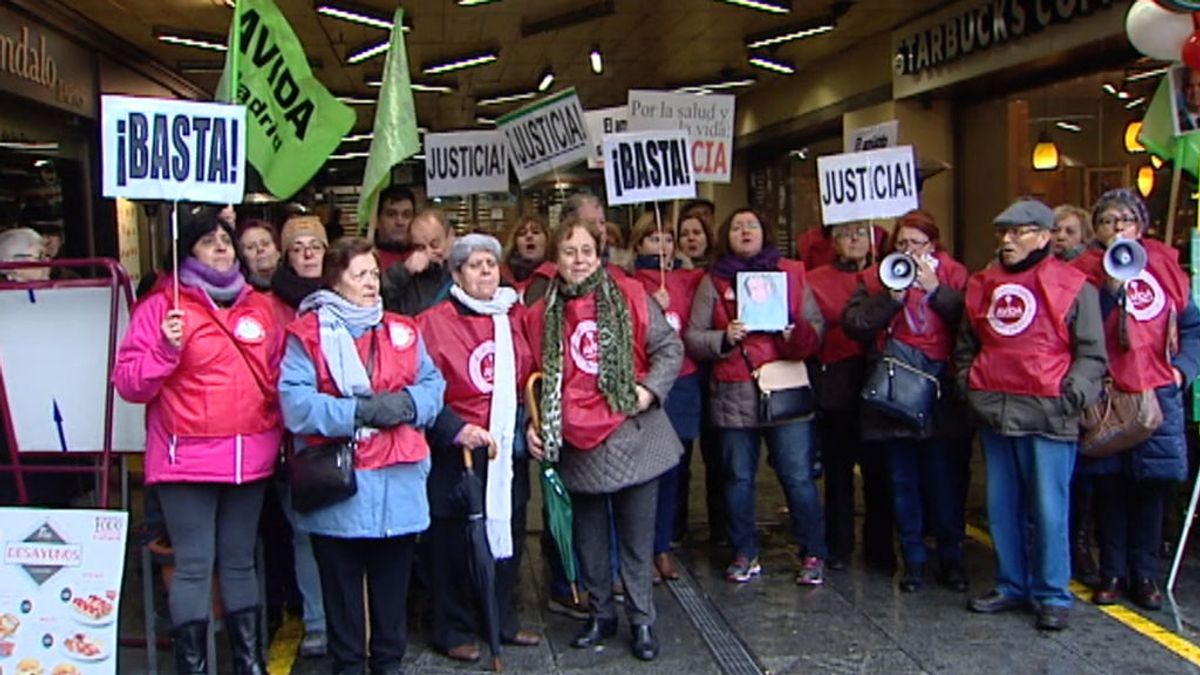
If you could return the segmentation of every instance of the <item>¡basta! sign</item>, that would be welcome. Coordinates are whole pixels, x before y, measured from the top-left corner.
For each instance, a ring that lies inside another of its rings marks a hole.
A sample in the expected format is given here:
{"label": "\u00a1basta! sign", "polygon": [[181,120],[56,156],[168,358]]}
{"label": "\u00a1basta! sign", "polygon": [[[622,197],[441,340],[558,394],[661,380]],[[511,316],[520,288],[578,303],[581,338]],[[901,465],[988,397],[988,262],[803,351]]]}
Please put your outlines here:
{"label": "\u00a1basta! sign", "polygon": [[695,175],[690,162],[689,138],[685,130],[669,131],[630,132],[606,135],[603,142],[604,170],[608,202],[614,205],[681,198],[696,197]]}
{"label": "\u00a1basta! sign", "polygon": [[822,218],[825,226],[874,218],[887,218],[901,215],[919,207],[916,163],[912,145],[861,152],[822,156],[817,161]]}
{"label": "\u00a1basta! sign", "polygon": [[184,200],[220,204],[240,203],[243,198],[245,171],[245,107],[236,105],[105,95],[101,100],[103,196],[172,201]]}

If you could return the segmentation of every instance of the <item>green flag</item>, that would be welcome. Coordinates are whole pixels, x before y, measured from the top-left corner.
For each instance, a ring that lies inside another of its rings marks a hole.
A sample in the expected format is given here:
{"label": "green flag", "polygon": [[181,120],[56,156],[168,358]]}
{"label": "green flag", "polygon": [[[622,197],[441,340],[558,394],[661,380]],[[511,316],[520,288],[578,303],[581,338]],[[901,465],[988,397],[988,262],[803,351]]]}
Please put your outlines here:
{"label": "green flag", "polygon": [[271,0],[238,0],[231,28],[229,48],[218,92],[218,100],[240,103],[247,107],[247,159],[259,172],[267,189],[278,198],[287,199],[300,190],[318,171],[356,121],[356,112],[338,100],[313,76],[301,44],[284,16]]}
{"label": "green flag", "polygon": [[390,183],[391,169],[420,150],[415,107],[412,94],[408,61],[402,30],[403,9],[396,9],[393,26],[373,128],[373,136],[366,165],[358,206],[358,226],[360,232],[372,231],[379,191]]}
{"label": "green flag", "polygon": [[1170,71],[1161,80],[1142,121],[1142,126],[1137,138],[1148,152],[1166,161],[1171,161],[1193,176],[1200,174],[1200,132],[1191,132],[1175,136],[1175,123],[1176,107],[1171,97],[1172,91],[1169,79],[1172,75]]}

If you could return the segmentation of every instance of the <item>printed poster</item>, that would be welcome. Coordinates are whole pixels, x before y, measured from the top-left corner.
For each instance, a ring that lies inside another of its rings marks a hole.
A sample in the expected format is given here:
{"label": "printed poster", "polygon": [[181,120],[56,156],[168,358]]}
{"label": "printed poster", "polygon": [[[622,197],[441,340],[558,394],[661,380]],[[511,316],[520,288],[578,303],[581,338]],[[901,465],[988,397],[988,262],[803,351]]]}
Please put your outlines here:
{"label": "printed poster", "polygon": [[788,285],[786,272],[736,272],[736,291],[738,320],[745,324],[747,330],[754,332],[783,332],[789,323]]}
{"label": "printed poster", "polygon": [[6,673],[42,673],[46,675],[109,675],[117,673],[118,619],[129,514],[120,511],[19,508],[0,508],[0,539],[4,545],[3,572],[0,576],[0,667]]}

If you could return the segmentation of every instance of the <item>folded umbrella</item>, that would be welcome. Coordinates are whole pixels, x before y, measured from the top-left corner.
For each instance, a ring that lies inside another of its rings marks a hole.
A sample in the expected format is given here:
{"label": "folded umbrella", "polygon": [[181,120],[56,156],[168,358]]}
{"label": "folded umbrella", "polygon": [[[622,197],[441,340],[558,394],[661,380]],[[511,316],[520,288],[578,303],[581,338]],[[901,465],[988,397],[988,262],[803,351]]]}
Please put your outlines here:
{"label": "folded umbrella", "polygon": [[485,620],[485,627],[492,657],[492,671],[501,672],[499,610],[495,587],[495,560],[488,544],[484,510],[484,485],[474,470],[472,449],[463,448],[464,471],[462,479],[456,489],[456,496],[466,508],[467,516],[468,568],[472,583],[478,596]]}
{"label": "folded umbrella", "polygon": [[[546,523],[560,558],[566,578],[570,586],[573,602],[578,603],[577,580],[578,576],[574,552],[573,535],[573,510],[570,496],[554,464],[544,460],[540,462],[539,473],[547,517]],[[542,373],[536,372],[531,375],[526,384],[526,403],[530,413],[534,429],[540,429],[538,403],[540,399],[540,387],[544,379]]]}

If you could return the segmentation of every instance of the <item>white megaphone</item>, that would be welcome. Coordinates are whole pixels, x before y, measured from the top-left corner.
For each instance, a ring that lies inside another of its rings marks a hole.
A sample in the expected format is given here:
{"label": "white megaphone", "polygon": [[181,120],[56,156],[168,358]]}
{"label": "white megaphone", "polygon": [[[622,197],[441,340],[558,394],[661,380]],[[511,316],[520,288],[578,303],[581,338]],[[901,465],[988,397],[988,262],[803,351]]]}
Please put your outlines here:
{"label": "white megaphone", "polygon": [[898,291],[907,289],[915,282],[917,275],[917,264],[911,256],[902,252],[894,252],[885,257],[880,263],[879,276],[882,284],[889,289]]}
{"label": "white megaphone", "polygon": [[1103,257],[1103,269],[1109,277],[1121,282],[1127,281],[1138,275],[1145,267],[1147,263],[1147,257],[1144,247],[1136,240],[1118,237],[1107,248]]}

